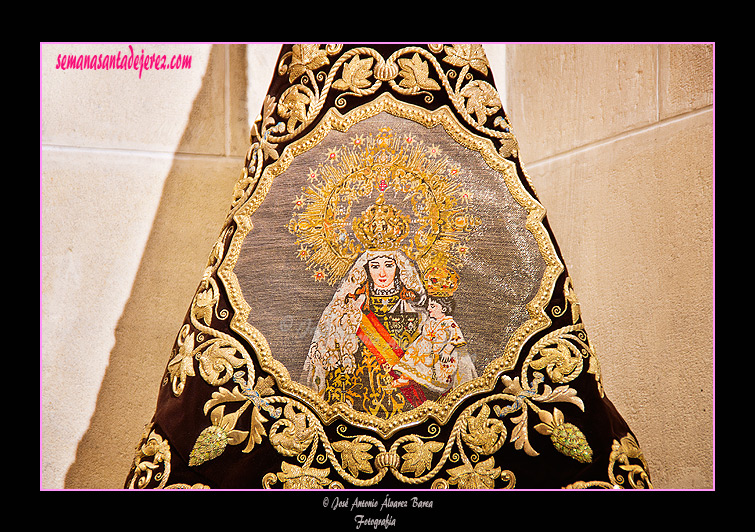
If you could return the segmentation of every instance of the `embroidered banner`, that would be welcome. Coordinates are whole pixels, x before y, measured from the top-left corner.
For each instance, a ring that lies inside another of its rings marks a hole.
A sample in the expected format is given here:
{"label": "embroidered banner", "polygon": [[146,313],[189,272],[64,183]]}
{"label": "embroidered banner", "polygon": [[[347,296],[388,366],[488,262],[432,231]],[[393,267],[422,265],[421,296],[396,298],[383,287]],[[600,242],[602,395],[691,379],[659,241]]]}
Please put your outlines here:
{"label": "embroidered banner", "polygon": [[284,45],[231,205],[231,210],[171,355],[156,412],[126,484],[130,487],[483,487],[649,487],[647,468],[634,436],[604,394],[597,357],[585,333],[573,288],[538,199],[518,159],[517,145],[480,45],[310,45]]}

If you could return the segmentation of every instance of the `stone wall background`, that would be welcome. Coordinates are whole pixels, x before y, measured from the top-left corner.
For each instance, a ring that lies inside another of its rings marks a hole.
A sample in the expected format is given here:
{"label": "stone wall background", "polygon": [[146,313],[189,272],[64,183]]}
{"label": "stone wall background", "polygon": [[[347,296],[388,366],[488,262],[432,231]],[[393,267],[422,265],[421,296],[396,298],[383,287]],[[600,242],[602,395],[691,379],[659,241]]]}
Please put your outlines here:
{"label": "stone wall background", "polygon": [[[173,344],[226,213],[248,147],[250,123],[258,113],[278,56],[279,44],[130,44],[135,52],[192,55],[191,69],[143,72],[56,70],[58,54],[129,53],[129,44],[41,44],[41,225],[40,488],[45,489],[117,489],[123,486],[139,438],[154,409],[158,388]],[[573,280],[587,330],[600,359],[606,392],[638,436],[657,489],[709,489],[714,488],[713,447],[713,212],[714,52],[712,44],[543,44],[485,44],[485,49],[520,146],[522,159],[543,203]]]}

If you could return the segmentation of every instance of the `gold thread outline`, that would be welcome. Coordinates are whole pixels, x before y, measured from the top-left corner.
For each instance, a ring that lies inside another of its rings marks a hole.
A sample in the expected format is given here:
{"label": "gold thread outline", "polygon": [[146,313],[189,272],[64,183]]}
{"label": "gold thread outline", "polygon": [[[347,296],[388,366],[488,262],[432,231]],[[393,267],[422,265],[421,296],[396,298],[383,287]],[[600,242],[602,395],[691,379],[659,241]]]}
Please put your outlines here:
{"label": "gold thread outline", "polygon": [[[377,431],[384,439],[404,428],[421,423],[432,417],[442,424],[446,424],[462,399],[477,393],[489,392],[503,372],[513,369],[523,346],[529,338],[552,323],[545,310],[554,290],[557,278],[564,270],[553,243],[542,221],[545,217],[545,208],[529,194],[520,181],[514,164],[499,155],[491,141],[473,134],[461,125],[446,105],[432,111],[398,100],[389,93],[385,93],[369,103],[362,105],[343,115],[335,107],[328,110],[315,128],[303,138],[288,145],[277,160],[265,168],[260,178],[258,188],[233,216],[238,228],[234,234],[227,253],[217,273],[226,288],[234,313],[229,326],[252,345],[261,368],[274,377],[281,391],[292,395],[312,408],[327,426],[337,418],[356,426]],[[526,306],[531,317],[510,336],[502,356],[490,362],[480,376],[452,390],[442,402],[428,402],[410,411],[385,419],[357,411],[343,403],[329,404],[317,396],[315,391],[291,379],[288,369],[274,357],[265,337],[248,320],[251,308],[242,295],[240,285],[234,271],[243,242],[253,227],[250,218],[265,198],[275,178],[289,168],[294,159],[320,143],[332,129],[344,133],[353,125],[384,112],[397,117],[411,120],[428,128],[442,125],[446,133],[458,143],[479,153],[490,168],[501,173],[508,190],[519,204],[527,210],[526,228],[533,234],[546,266],[538,292]]]}

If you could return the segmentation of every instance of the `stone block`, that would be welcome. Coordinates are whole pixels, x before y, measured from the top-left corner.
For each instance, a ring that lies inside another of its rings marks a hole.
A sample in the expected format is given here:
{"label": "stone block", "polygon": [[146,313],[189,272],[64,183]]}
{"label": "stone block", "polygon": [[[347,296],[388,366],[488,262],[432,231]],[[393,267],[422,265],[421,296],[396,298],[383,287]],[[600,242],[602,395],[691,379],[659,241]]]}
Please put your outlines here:
{"label": "stone block", "polygon": [[699,109],[713,104],[714,73],[713,68],[713,44],[664,44],[659,46],[659,96],[660,118],[663,119]]}
{"label": "stone block", "polygon": [[506,46],[506,86],[508,113],[521,148],[520,152],[525,163],[562,153],[655,122],[657,115],[657,45],[646,44],[517,44]]}
{"label": "stone block", "polygon": [[[654,471],[653,462],[664,464],[661,477],[653,477],[657,488],[689,488],[694,486],[674,483],[688,475],[684,471],[699,468],[695,488],[712,488],[713,290],[713,129],[712,110],[649,128],[637,133],[528,168],[565,259],[581,306],[586,329],[600,360],[607,393],[635,431]],[[698,477],[707,471],[704,482]]]}

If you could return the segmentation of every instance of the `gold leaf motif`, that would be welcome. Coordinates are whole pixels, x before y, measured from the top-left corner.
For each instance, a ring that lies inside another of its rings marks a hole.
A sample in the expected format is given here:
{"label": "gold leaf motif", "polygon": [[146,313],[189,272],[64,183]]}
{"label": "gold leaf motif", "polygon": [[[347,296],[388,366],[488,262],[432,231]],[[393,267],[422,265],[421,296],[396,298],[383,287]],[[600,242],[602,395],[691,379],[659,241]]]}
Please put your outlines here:
{"label": "gold leaf motif", "polygon": [[532,456],[537,456],[540,454],[530,445],[528,436],[527,421],[528,417],[526,408],[522,410],[521,415],[512,419],[512,421],[516,423],[513,429],[512,428],[511,440],[517,450],[524,450],[527,455]]}
{"label": "gold leaf motif", "polygon": [[500,467],[495,467],[495,462],[493,456],[483,462],[478,463],[473,468],[471,464],[465,464],[461,466],[448,470],[450,476],[448,483],[452,485],[457,484],[460,489],[491,489],[495,487],[495,479],[500,477],[501,471]]}
{"label": "gold leaf motif", "polygon": [[405,445],[404,448],[407,452],[404,456],[404,461],[401,467],[401,473],[412,472],[418,477],[431,467],[433,455],[444,447],[441,442],[428,441],[430,442],[414,441]]}
{"label": "gold leaf motif", "polygon": [[331,483],[328,477],[330,470],[313,468],[305,466],[301,467],[285,462],[281,464],[282,471],[277,474],[277,478],[283,483],[283,489],[321,489]]}
{"label": "gold leaf motif", "polygon": [[371,474],[373,469],[369,461],[372,458],[368,451],[372,448],[372,444],[365,442],[361,442],[356,439],[352,441],[348,440],[337,441],[333,443],[333,448],[341,454],[343,465],[349,470],[350,474],[356,477],[361,472]]}
{"label": "gold leaf motif", "polygon": [[399,58],[398,62],[401,67],[399,74],[403,79],[399,82],[399,86],[409,89],[440,90],[440,86],[437,82],[429,77],[429,67],[427,62],[422,60],[417,52],[411,59],[403,58]]}
{"label": "gold leaf motif", "polygon": [[216,295],[212,286],[211,286],[206,290],[201,291],[196,294],[193,308],[193,312],[196,318],[202,321],[209,326],[211,322],[213,314],[213,309],[218,300],[218,296]]}
{"label": "gold leaf motif", "polygon": [[344,64],[342,78],[333,83],[333,87],[339,90],[355,90],[367,87],[371,84],[367,79],[372,74],[372,65],[374,60],[371,56],[361,60],[359,56],[355,56],[348,63]]}
{"label": "gold leaf motif", "polygon": [[260,444],[262,441],[262,437],[267,435],[263,423],[267,420],[256,405],[252,410],[251,419],[251,427],[249,440],[247,445],[243,451],[245,453],[251,452],[256,444]]}
{"label": "gold leaf motif", "polygon": [[[267,94],[263,102],[262,122],[261,131],[257,127],[257,121],[253,125],[251,134],[258,142],[264,158],[269,158],[273,160],[277,160],[279,156],[277,151],[278,145],[268,141],[268,131],[275,131],[275,121],[272,117],[275,110],[276,104],[275,99]],[[257,163],[262,164],[261,161]]]}
{"label": "gold leaf motif", "polygon": [[292,59],[289,68],[289,82],[293,82],[308,70],[316,70],[330,63],[325,49],[320,49],[319,44],[294,44],[292,47]]}
{"label": "gold leaf motif", "polygon": [[488,63],[482,44],[455,44],[453,45],[444,47],[447,56],[443,58],[443,61],[457,67],[463,67],[468,66],[480,72],[486,76],[488,72]]}
{"label": "gold leaf motif", "polygon": [[238,387],[235,387],[233,391],[221,387],[211,394],[211,399],[206,402],[203,409],[206,415],[213,407],[226,402],[232,402],[246,401],[247,397],[242,393]]}
{"label": "gold leaf motif", "polygon": [[576,390],[565,385],[552,389],[549,385],[544,385],[543,389],[543,393],[536,397],[536,400],[543,402],[565,402],[574,404],[584,411],[584,403],[578,396]]}

